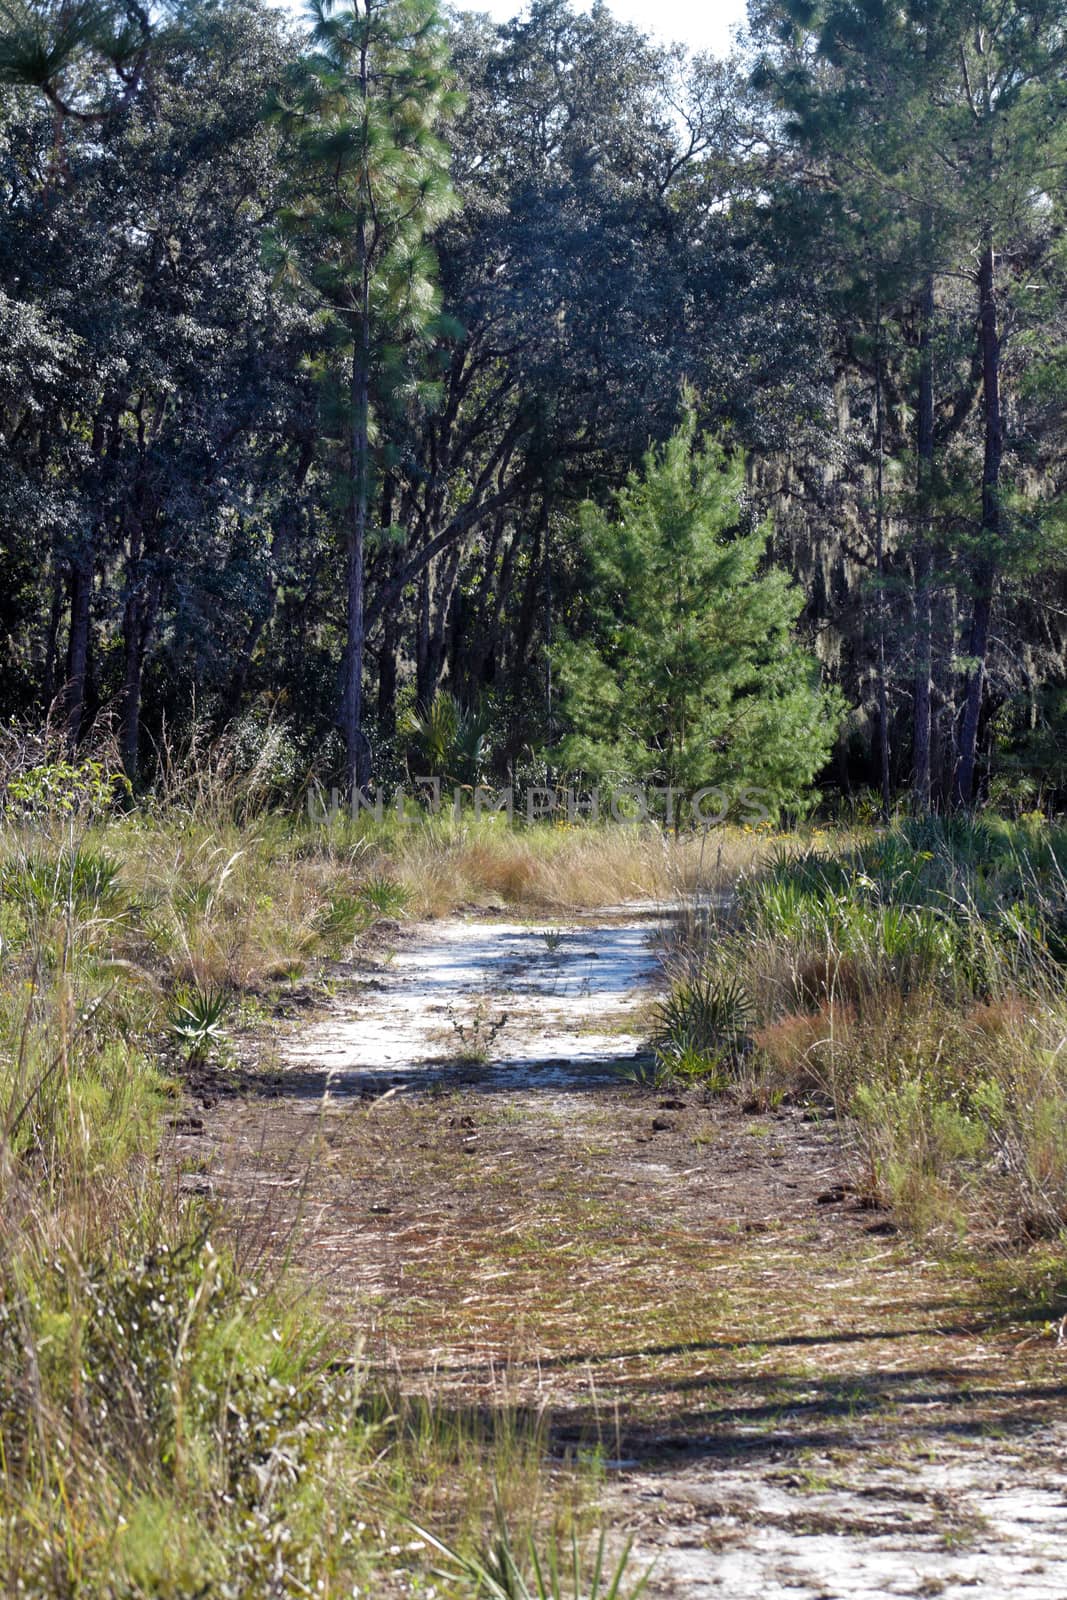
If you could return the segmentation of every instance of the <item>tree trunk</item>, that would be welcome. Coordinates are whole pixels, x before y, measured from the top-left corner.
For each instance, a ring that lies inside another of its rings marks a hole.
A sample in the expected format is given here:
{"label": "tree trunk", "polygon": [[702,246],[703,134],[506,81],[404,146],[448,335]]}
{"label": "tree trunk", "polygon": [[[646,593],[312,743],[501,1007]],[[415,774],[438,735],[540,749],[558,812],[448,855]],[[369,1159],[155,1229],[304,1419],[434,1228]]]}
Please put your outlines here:
{"label": "tree trunk", "polygon": [[420,575],[416,618],[415,654],[416,670],[416,702],[421,707],[427,707],[430,698],[429,679],[430,655],[430,595],[432,567],[427,566]]}
{"label": "tree trunk", "polygon": [[231,714],[239,712],[245,693],[252,662],[264,632],[273,619],[277,602],[278,586],[277,569],[282,540],[282,531],[279,523],[272,536],[269,568],[265,588],[264,603],[249,625],[230,679],[228,708]]}
{"label": "tree trunk", "polygon": [[[350,392],[350,448],[349,471],[351,490],[346,546],[347,634],[341,719],[345,743],[345,788],[351,798],[366,791],[370,778],[370,749],[363,727],[362,675],[365,640],[365,551],[370,489],[369,429],[371,334],[369,234],[366,214],[361,210],[356,227],[358,258],[360,265],[359,297],[353,320],[353,345]],[[360,53],[360,92],[365,109],[368,103],[370,78],[369,43],[371,12],[368,0]]]}
{"label": "tree trunk", "polygon": [[517,698],[521,696],[522,684],[527,672],[527,658],[539,601],[543,592],[544,574],[542,562],[543,540],[543,518],[539,518],[535,526],[533,547],[513,638],[512,655],[509,663],[511,679]]}
{"label": "tree trunk", "polygon": [[123,632],[124,636],[124,675],[120,740],[120,753],[125,774],[131,784],[136,783],[139,755],[139,737],[144,649],[144,635],[141,597],[135,587],[128,596],[124,610]]}
{"label": "tree trunk", "polygon": [[139,767],[139,749],[144,665],[161,597],[161,579],[151,578],[147,587],[138,554],[137,563],[131,572],[123,619],[124,673],[121,708],[120,751],[124,771],[131,784],[136,783]]}
{"label": "tree trunk", "polygon": [[931,805],[941,809],[951,806],[954,781],[958,678],[953,666],[959,629],[958,596],[955,586],[942,584],[934,597],[932,634],[940,645],[934,656],[934,694],[931,775]]}
{"label": "tree trunk", "polygon": [[399,626],[395,613],[390,612],[384,617],[382,646],[379,653],[378,708],[379,738],[394,739],[396,732],[397,656],[399,644]]}
{"label": "tree trunk", "polygon": [[890,740],[886,654],[886,614],[884,528],[884,405],[883,398],[880,301],[876,293],[876,364],[875,368],[876,404],[876,524],[875,551],[878,588],[878,635],[877,639],[880,781],[882,820],[888,823],[891,811],[890,764]]}
{"label": "tree trunk", "polygon": [[93,582],[93,559],[91,546],[78,551],[71,564],[70,581],[70,622],[66,666],[66,680],[63,692],[63,710],[69,744],[73,747],[81,736],[85,707],[91,622],[90,610]]}
{"label": "tree trunk", "polygon": [[913,700],[913,805],[921,814],[929,811],[931,802],[932,659],[932,563],[930,530],[934,445],[934,396],[932,350],[932,326],[934,310],[934,277],[929,269],[930,221],[928,212],[922,217],[922,248],[926,271],[920,302],[917,437],[917,492],[919,527],[914,559],[915,666]]}
{"label": "tree trunk", "polygon": [[967,652],[972,662],[966,683],[957,754],[954,799],[957,805],[970,806],[974,796],[975,768],[1001,528],[1000,477],[1003,448],[1003,425],[1000,392],[1000,349],[993,240],[987,231],[979,268],[979,303],[983,385],[984,446],[981,509],[981,554],[973,570],[973,600]]}
{"label": "tree trunk", "polygon": [[505,525],[503,513],[494,518],[488,546],[482,558],[482,572],[476,592],[462,615],[455,614],[450,644],[449,667],[451,681],[460,688],[464,698],[472,702],[484,686],[484,671],[494,640],[499,609],[503,601],[507,579],[505,573],[506,564],[497,560]]}
{"label": "tree trunk", "polygon": [[59,636],[63,613],[64,589],[62,570],[59,562],[53,556],[52,575],[52,592],[44,655],[43,694],[43,707],[46,718],[50,718],[57,691]]}
{"label": "tree trunk", "polygon": [[457,591],[457,583],[462,551],[458,545],[450,550],[447,558],[439,569],[433,596],[433,606],[425,670],[425,695],[427,703],[433,699],[443,672],[453,604]]}
{"label": "tree trunk", "polygon": [[350,469],[352,487],[346,546],[347,634],[342,719],[346,755],[345,782],[349,795],[365,792],[370,780],[370,749],[363,727],[362,678],[365,636],[364,601],[364,564],[369,495],[369,397],[370,329],[369,278],[365,268],[362,283],[362,303],[357,325],[352,359]]}

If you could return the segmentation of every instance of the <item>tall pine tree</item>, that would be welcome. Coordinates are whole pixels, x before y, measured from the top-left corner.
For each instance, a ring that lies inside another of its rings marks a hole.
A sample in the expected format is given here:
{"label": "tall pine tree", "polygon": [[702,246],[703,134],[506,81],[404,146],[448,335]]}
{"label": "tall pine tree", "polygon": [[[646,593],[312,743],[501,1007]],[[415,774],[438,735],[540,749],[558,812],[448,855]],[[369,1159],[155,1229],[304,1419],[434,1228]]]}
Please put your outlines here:
{"label": "tall pine tree", "polygon": [[440,309],[428,236],[454,207],[446,148],[438,133],[460,104],[450,78],[444,22],[435,0],[315,0],[312,8],[314,52],[303,62],[292,92],[276,107],[275,118],[295,144],[294,193],[278,232],[289,246],[282,263],[288,277],[311,290],[326,317],[344,367],[343,383],[330,363],[321,374],[328,408],[342,436],[346,635],[340,720],[345,742],[345,780],[350,793],[365,790],[370,778],[370,749],[363,725],[363,669],[365,634],[365,569],[376,443],[381,441],[385,412],[398,390],[417,378],[411,352],[432,329]]}

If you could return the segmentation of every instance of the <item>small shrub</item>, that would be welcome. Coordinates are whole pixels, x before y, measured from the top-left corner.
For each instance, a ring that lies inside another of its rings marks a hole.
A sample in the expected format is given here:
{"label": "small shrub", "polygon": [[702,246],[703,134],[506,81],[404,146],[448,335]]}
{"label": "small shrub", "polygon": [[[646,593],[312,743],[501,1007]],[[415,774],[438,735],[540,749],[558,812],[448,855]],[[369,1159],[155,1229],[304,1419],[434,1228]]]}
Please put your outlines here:
{"label": "small shrub", "polygon": [[126,777],[98,759],[74,763],[63,760],[56,760],[24,768],[8,778],[1,797],[4,808],[39,821],[46,819],[66,819],[106,814],[120,797],[130,795],[130,785]]}
{"label": "small shrub", "polygon": [[736,979],[708,971],[678,980],[654,1011],[652,1043],[656,1058],[665,1073],[717,1082],[718,1076],[735,1071],[744,1053],[747,1031],[752,1019],[752,1006],[742,986]]}
{"label": "small shrub", "polygon": [[226,992],[220,989],[204,989],[196,986],[182,991],[176,996],[171,1008],[168,1021],[170,1031],[185,1048],[188,1062],[193,1064],[203,1062],[213,1049],[225,1044],[226,1036],[222,1023],[230,1001]]}
{"label": "small shrub", "polygon": [[453,1032],[458,1043],[457,1058],[461,1063],[473,1065],[484,1064],[489,1061],[495,1043],[509,1022],[509,1013],[503,1012],[494,1017],[484,1006],[479,1005],[471,1015],[464,1019],[459,1016],[453,1007],[449,1007],[447,1012]]}
{"label": "small shrub", "polygon": [[366,904],[362,897],[343,890],[332,890],[326,906],[316,920],[316,928],[324,948],[329,954],[341,954],[349,948],[360,934],[366,931],[372,920]]}
{"label": "small shrub", "polygon": [[614,1564],[608,1561],[605,1534],[601,1531],[588,1572],[579,1547],[577,1535],[573,1531],[569,1549],[561,1549],[558,1538],[552,1536],[543,1555],[531,1535],[524,1552],[516,1548],[504,1517],[498,1512],[494,1537],[474,1556],[463,1556],[425,1529],[416,1528],[427,1544],[448,1559],[450,1569],[437,1574],[446,1579],[463,1576],[482,1600],[635,1600],[646,1588],[652,1570],[641,1575],[632,1586],[623,1587],[631,1557],[632,1541],[627,1541]]}
{"label": "small shrub", "polygon": [[409,892],[402,884],[383,876],[368,878],[359,888],[359,899],[364,908],[375,917],[384,919],[400,917],[406,913],[410,900]]}
{"label": "small shrub", "polygon": [[119,864],[106,854],[84,848],[62,851],[56,856],[32,855],[10,862],[0,877],[4,893],[23,909],[48,916],[68,904],[78,912],[103,910],[114,905],[122,896]]}

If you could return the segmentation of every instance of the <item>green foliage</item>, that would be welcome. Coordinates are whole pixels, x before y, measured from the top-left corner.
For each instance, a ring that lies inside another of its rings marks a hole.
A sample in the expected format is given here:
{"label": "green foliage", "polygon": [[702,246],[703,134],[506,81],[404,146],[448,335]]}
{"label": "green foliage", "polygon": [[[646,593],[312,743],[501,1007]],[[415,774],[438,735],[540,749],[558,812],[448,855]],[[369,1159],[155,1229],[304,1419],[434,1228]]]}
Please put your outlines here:
{"label": "green foliage", "polygon": [[168,1017],[169,1031],[185,1049],[189,1063],[202,1063],[214,1048],[222,1046],[226,1041],[223,1019],[229,1007],[229,997],[225,990],[195,987],[179,991],[171,1005]]}
{"label": "green foliage", "polygon": [[[280,273],[305,277],[330,311],[346,344],[364,312],[353,287],[368,275],[377,337],[398,339],[424,328],[437,306],[425,236],[456,204],[447,177],[448,157],[437,128],[458,110],[459,100],[449,80],[447,46],[440,14],[431,0],[370,0],[360,9],[344,8],[329,0],[314,0],[311,10],[315,51],[296,66],[288,91],[278,96],[271,117],[293,139],[302,170],[279,229]],[[305,241],[311,249],[306,264],[284,250],[285,240]],[[369,253],[362,256],[356,242],[363,238]],[[396,359],[398,351],[382,350],[383,357]]]}
{"label": "green foliage", "polygon": [[720,1087],[737,1073],[745,1055],[746,1035],[753,1017],[753,1007],[739,980],[710,969],[676,981],[654,1011],[652,1041],[659,1069],[665,1077],[704,1082],[710,1087]]}
{"label": "green foliage", "polygon": [[103,761],[89,760],[80,762],[51,762],[29,768],[8,779],[3,792],[3,803],[43,822],[53,818],[90,817],[108,812],[120,796],[131,791],[125,775],[111,772]]}
{"label": "green foliage", "polygon": [[[181,1107],[181,1086],[162,1075],[168,1038],[197,1057],[225,1042],[224,995],[259,1027],[294,959],[328,952],[332,936],[403,911],[433,873],[453,901],[463,890],[465,851],[482,869],[555,862],[569,835],[548,826],[516,837],[449,818],[372,834],[261,815],[243,830],[232,821],[228,769],[178,785],[172,814],[156,803],[72,828],[70,817],[53,817],[49,830],[6,817],[0,839],[0,1331],[0,1458],[3,1462],[4,1578],[13,1593],[159,1600],[209,1592],[227,1600],[261,1594],[428,1586],[427,1553],[410,1545],[401,1511],[448,1519],[462,1550],[476,1549],[498,1481],[517,1545],[530,1526],[570,1529],[576,1485],[570,1472],[545,1509],[544,1431],[523,1416],[466,1417],[430,1402],[364,1395],[330,1320],[301,1289],[258,1269],[262,1241],[226,1213],[227,1251],[210,1248],[222,1218],[174,1170],[202,1170],[195,1145],[166,1131]],[[636,856],[630,829],[602,839],[597,829],[585,844],[598,871],[618,845],[620,879],[632,881]],[[503,1019],[483,1015],[460,1044],[472,1051],[490,1046]],[[615,1569],[606,1565],[599,1589],[608,1594]]]}
{"label": "green foliage", "polygon": [[591,1568],[586,1573],[576,1533],[572,1533],[570,1548],[562,1551],[557,1538],[552,1539],[543,1555],[531,1535],[524,1553],[517,1550],[499,1506],[494,1540],[479,1555],[471,1557],[460,1554],[423,1528],[416,1529],[429,1545],[449,1559],[450,1567],[439,1574],[446,1579],[459,1574],[474,1586],[474,1593],[483,1600],[635,1600],[644,1590],[651,1574],[647,1571],[633,1584],[624,1585],[633,1541],[627,1541],[615,1563],[608,1562],[605,1533],[601,1533],[592,1558]]}
{"label": "green foliage", "polygon": [[439,689],[429,706],[413,708],[402,721],[400,731],[413,747],[415,760],[408,759],[416,777],[438,777],[459,784],[476,785],[482,776],[487,757],[487,740],[490,729],[489,717],[483,711],[463,707],[450,692]]}
{"label": "green foliage", "polygon": [[359,898],[362,904],[373,917],[387,919],[400,917],[405,913],[410,902],[410,896],[405,886],[390,878],[378,875],[368,878],[360,885]]}
{"label": "green foliage", "polygon": [[334,441],[334,501],[344,533],[347,605],[341,720],[346,746],[345,780],[349,793],[366,786],[371,773],[362,709],[365,565],[374,467],[403,410],[434,393],[426,378],[425,353],[440,329],[434,258],[427,239],[457,204],[448,176],[448,152],[437,132],[459,107],[451,82],[443,19],[434,0],[364,0],[363,7],[312,0],[314,52],[301,62],[272,110],[272,118],[293,142],[293,182],[273,242],[279,284],[287,283],[313,305],[337,359],[328,359],[318,368],[324,416]]}
{"label": "green foliage", "polygon": [[685,420],[662,451],[653,451],[616,497],[613,516],[587,502],[580,523],[592,573],[592,637],[562,646],[557,655],[564,710],[571,731],[552,756],[564,768],[600,777],[665,784],[693,791],[709,785],[734,798],[743,787],[754,787],[771,810],[799,803],[830,753],[841,711],[839,697],[819,687],[819,669],[792,636],[803,599],[781,570],[762,568],[768,535],[743,509],[743,461],[713,440],[698,441],[694,404],[688,399]]}
{"label": "green foliage", "polygon": [[354,894],[345,889],[335,889],[330,892],[328,903],[318,915],[316,925],[326,950],[331,953],[340,953],[349,947],[357,936],[366,930],[371,920],[367,904],[359,894]]}
{"label": "green foliage", "polygon": [[751,926],[766,938],[788,941],[822,956],[829,970],[843,961],[867,969],[896,984],[911,988],[933,982],[981,994],[1004,964],[1013,961],[1041,965],[1062,960],[1065,894],[1062,864],[1067,847],[1062,830],[961,815],[907,820],[853,850],[831,857],[812,850],[795,855],[779,854],[741,886],[740,904]]}
{"label": "green foliage", "polygon": [[137,79],[146,58],[151,35],[146,14],[134,14],[124,5],[102,0],[74,0],[74,4],[46,0],[6,0],[0,11],[0,84],[26,86],[42,91],[61,116],[91,120],[102,119]]}
{"label": "green foliage", "polygon": [[[908,778],[908,745],[930,750],[933,771],[917,778],[916,805],[929,806],[930,791],[953,804],[971,804],[980,713],[989,710],[1046,749],[1038,678],[1060,679],[1063,660],[1054,649],[1037,675],[1013,667],[1012,652],[1047,606],[1063,575],[1063,454],[1045,428],[1062,404],[1064,257],[1051,199],[1067,148],[1059,100],[1067,50],[1058,0],[1019,0],[1008,16],[991,0],[934,0],[922,6],[857,6],[849,0],[771,0],[754,11],[755,83],[775,107],[802,169],[792,212],[794,246],[814,242],[811,265],[834,262],[821,287],[841,339],[858,357],[846,394],[839,390],[834,478],[845,473],[872,509],[874,570],[862,584],[878,609],[879,649],[924,691],[895,712],[895,685],[884,678],[898,779]],[[942,725],[931,732],[926,682],[947,707]],[[842,501],[834,494],[825,535],[833,544]],[[1002,689],[987,700],[987,668]],[[1047,776],[1031,772],[1039,791]]]}
{"label": "green foliage", "polygon": [[365,933],[377,920],[398,918],[405,914],[410,898],[405,886],[383,875],[368,877],[354,889],[344,886],[331,888],[327,902],[316,918],[316,926],[326,950],[333,954],[343,954],[360,934]]}
{"label": "green foliage", "polygon": [[[328,1550],[315,1482],[340,1457],[355,1466],[371,1434],[358,1415],[359,1392],[349,1372],[333,1373],[295,1318],[239,1277],[232,1263],[192,1230],[172,1244],[161,1238],[147,1251],[90,1262],[64,1257],[48,1263],[29,1281],[6,1274],[0,1301],[0,1438],[8,1479],[16,1472],[28,1486],[22,1507],[9,1507],[7,1573],[22,1594],[51,1594],[57,1556],[76,1574],[75,1592],[135,1597],[210,1591],[228,1597],[271,1590],[297,1594],[317,1573],[347,1571],[350,1585],[358,1553],[354,1540]],[[93,1440],[92,1471],[96,1501],[111,1513],[109,1536],[83,1521],[85,1504],[77,1455],[62,1459],[88,1428]],[[60,1506],[31,1540],[34,1489],[47,1490],[53,1480],[63,1484]],[[192,1518],[207,1536],[192,1539],[181,1527]],[[55,1441],[56,1461],[40,1458],[46,1436]]]}
{"label": "green foliage", "polygon": [[884,830],[774,849],[740,882],[737,898],[689,959],[716,979],[739,985],[753,1003],[744,1020],[747,1049],[735,1069],[686,1022],[716,1011],[716,989],[683,988],[663,1003],[677,1042],[678,1077],[724,1089],[739,1085],[746,1098],[805,1096],[833,1109],[853,1135],[863,1189],[895,1210],[901,1221],[954,1242],[959,1232],[994,1230],[1012,1242],[1059,1234],[1067,1217],[1067,1080],[1061,1047],[1067,1011],[1064,947],[1067,831],[1038,817],[1007,819],[959,814],[903,820]]}
{"label": "green foliage", "polygon": [[70,904],[76,911],[106,910],[116,905],[123,897],[119,864],[103,852],[84,847],[62,850],[53,856],[34,854],[12,861],[0,869],[0,881],[4,894],[25,910],[48,915]]}

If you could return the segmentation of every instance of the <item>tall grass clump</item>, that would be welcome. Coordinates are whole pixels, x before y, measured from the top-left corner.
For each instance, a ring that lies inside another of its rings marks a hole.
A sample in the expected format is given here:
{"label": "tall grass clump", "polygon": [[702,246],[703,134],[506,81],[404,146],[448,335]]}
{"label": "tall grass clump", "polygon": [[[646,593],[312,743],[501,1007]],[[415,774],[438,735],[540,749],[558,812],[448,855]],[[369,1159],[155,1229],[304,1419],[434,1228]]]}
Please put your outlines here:
{"label": "tall grass clump", "polygon": [[[352,1492],[331,1463],[344,1459],[353,1486],[370,1454],[356,1384],[333,1376],[321,1342],[276,1294],[239,1278],[224,1248],[214,1246],[215,1220],[183,1202],[160,1154],[164,1116],[177,1094],[161,1047],[172,968],[166,950],[152,955],[150,918],[176,899],[176,883],[145,895],[128,853],[129,824],[110,820],[114,789],[104,763],[27,763],[6,787],[0,833],[0,1502],[3,1593],[32,1596],[296,1593],[328,1572],[353,1583],[373,1557],[346,1548],[339,1532]],[[319,1479],[332,1481],[329,1505]]]}
{"label": "tall grass clump", "polygon": [[685,953],[672,993],[660,1011],[671,1026],[655,1040],[662,1061],[688,1047],[695,969],[706,994],[742,993],[751,1012],[744,1030],[718,1028],[720,1042],[729,1035],[734,1074],[706,1077],[713,1088],[737,1082],[746,1093],[815,1097],[839,1116],[851,1139],[871,1193],[919,1226],[1017,1239],[1057,1235],[1067,1223],[1067,1007],[1067,828],[1036,818],[958,817],[904,821],[835,849],[831,843],[769,851],[763,862],[740,876],[735,897]]}

